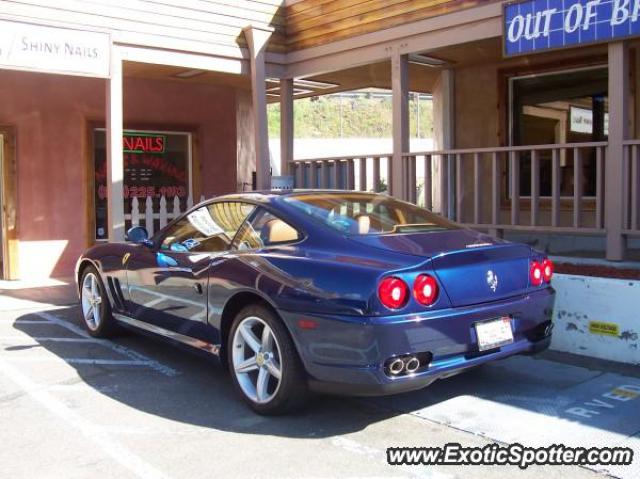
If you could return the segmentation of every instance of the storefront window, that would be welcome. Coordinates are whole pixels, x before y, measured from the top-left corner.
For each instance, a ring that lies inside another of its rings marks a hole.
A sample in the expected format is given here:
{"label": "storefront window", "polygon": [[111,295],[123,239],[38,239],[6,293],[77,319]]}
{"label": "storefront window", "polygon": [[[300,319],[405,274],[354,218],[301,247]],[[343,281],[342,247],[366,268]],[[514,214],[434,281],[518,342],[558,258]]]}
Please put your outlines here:
{"label": "storefront window", "polygon": [[[182,133],[158,131],[139,131],[125,130],[123,140],[124,162],[124,203],[125,215],[130,215],[132,207],[132,199],[137,196],[142,217],[147,197],[151,198],[155,217],[154,222],[154,232],[159,228],[160,197],[165,196],[169,209],[173,209],[173,199],[177,196],[180,202],[180,210],[185,212],[190,186],[191,139],[190,133]],[[95,129],[93,133],[93,149],[95,173],[95,210],[96,240],[107,239],[108,229],[106,183],[106,141],[104,129]],[[129,218],[124,223],[127,229],[132,225]]]}
{"label": "storefront window", "polygon": [[[603,67],[515,78],[511,80],[511,140],[513,145],[530,145],[606,141],[608,134],[608,70]],[[595,196],[596,184],[596,165],[595,150],[585,150],[582,160],[583,165],[582,184],[585,196]],[[568,196],[573,195],[573,150],[561,151],[560,160],[561,171],[560,178],[561,195]],[[540,191],[542,196],[551,196],[551,151],[541,153],[540,160]],[[523,197],[531,194],[531,166],[530,157],[521,155],[521,178],[520,190]]]}

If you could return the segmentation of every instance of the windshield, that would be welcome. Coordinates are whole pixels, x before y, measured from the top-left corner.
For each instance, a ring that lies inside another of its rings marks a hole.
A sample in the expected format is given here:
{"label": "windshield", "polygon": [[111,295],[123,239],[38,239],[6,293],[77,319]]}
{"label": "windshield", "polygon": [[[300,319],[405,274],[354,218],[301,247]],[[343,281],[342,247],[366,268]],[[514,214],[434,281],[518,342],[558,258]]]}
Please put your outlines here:
{"label": "windshield", "polygon": [[362,235],[400,233],[427,232],[460,228],[456,224],[448,220],[415,205],[399,201],[391,197],[377,194],[357,193],[344,193],[328,193],[296,194],[283,198],[286,202],[298,208],[332,228],[347,234]]}

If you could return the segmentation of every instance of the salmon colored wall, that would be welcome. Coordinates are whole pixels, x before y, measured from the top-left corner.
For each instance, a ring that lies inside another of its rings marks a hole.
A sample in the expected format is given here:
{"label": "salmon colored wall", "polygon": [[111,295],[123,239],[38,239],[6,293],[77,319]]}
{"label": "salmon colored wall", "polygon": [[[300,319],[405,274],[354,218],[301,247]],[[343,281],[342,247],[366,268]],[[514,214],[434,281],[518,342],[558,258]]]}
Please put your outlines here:
{"label": "salmon colored wall", "polygon": [[[5,71],[0,71],[0,124],[14,126],[16,130],[18,201],[19,268],[21,278],[72,276],[76,259],[91,241],[88,220],[90,174],[88,132],[92,122],[105,123],[105,80]],[[140,126],[192,130],[197,132],[203,193],[206,197],[236,190],[236,147],[235,90],[221,87],[126,78],[124,87],[125,97],[125,127]]]}

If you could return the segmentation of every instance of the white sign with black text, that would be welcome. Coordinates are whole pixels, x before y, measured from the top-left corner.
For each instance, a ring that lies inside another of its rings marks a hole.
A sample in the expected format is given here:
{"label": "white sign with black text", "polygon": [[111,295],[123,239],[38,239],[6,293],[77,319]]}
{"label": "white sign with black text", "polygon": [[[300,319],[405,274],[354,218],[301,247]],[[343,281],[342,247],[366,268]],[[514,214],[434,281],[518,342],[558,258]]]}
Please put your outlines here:
{"label": "white sign with black text", "polygon": [[105,78],[109,77],[110,67],[110,39],[107,33],[85,31],[42,26],[24,23],[0,20],[0,68],[97,77]]}

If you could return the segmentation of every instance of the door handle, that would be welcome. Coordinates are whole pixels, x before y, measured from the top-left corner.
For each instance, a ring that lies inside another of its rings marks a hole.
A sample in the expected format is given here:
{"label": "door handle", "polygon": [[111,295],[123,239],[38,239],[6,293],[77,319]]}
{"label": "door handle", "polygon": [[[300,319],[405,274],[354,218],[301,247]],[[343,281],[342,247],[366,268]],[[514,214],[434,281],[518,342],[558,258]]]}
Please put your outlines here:
{"label": "door handle", "polygon": [[203,287],[201,283],[197,282],[193,285],[193,287],[197,294],[203,294]]}

